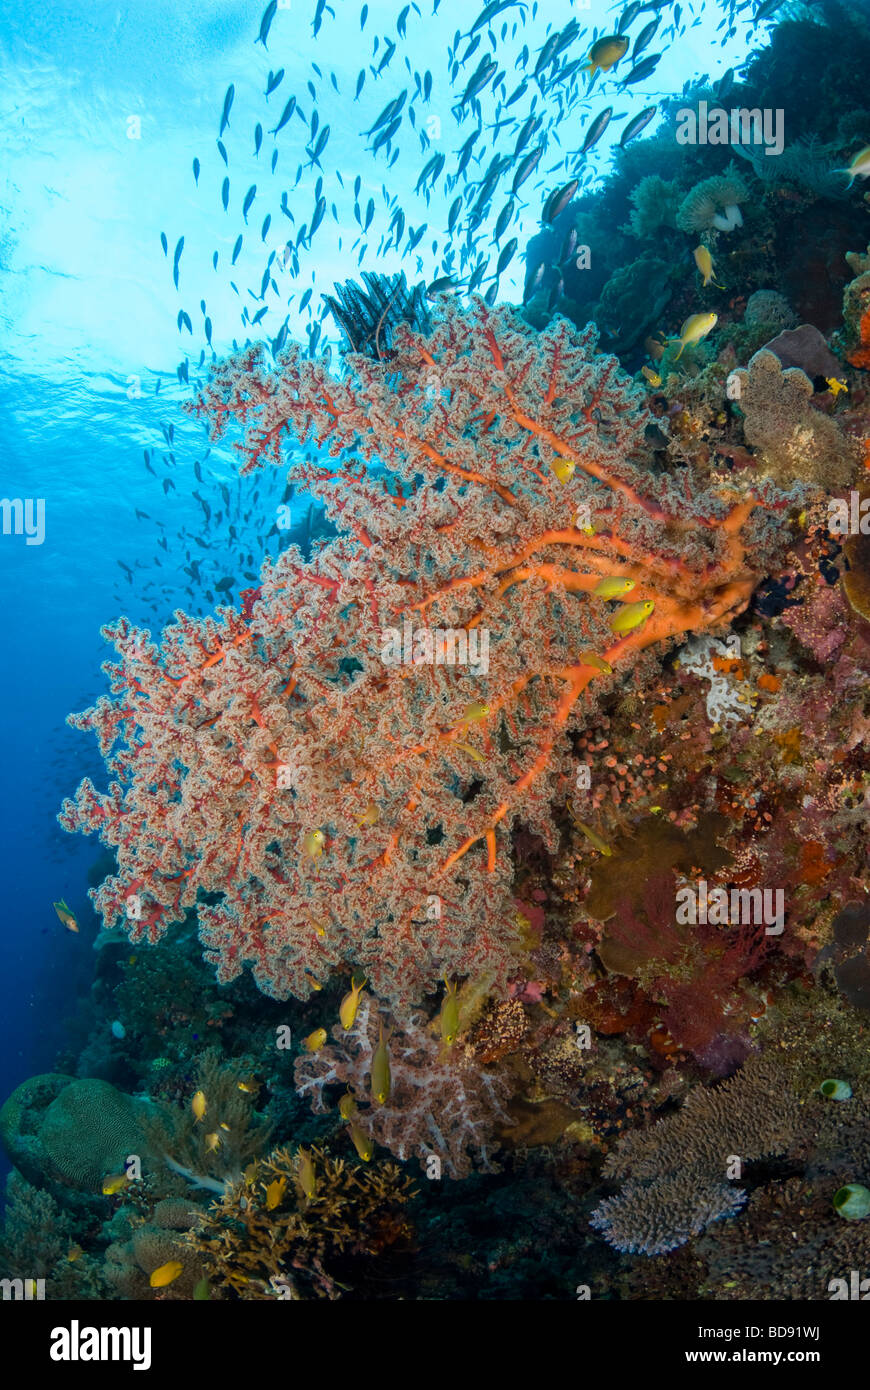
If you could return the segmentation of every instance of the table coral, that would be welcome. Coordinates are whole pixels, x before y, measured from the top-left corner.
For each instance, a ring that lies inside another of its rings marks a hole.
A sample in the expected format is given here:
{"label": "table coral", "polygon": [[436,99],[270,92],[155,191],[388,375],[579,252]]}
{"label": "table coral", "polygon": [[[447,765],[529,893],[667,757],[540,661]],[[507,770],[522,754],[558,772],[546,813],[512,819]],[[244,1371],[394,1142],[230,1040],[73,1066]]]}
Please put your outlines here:
{"label": "table coral", "polygon": [[[721,630],[743,609],[782,545],[782,503],[769,485],[715,491],[687,467],[677,476],[649,473],[644,396],[611,358],[597,353],[594,327],[578,335],[561,319],[537,336],[508,308],[490,312],[477,300],[471,308],[444,307],[427,337],[399,327],[388,361],[349,353],[342,380],[292,347],[268,371],[260,347],[247,348],[217,366],[193,406],[218,440],[234,421],[242,426],[244,468],[281,463],[291,438],[321,446],[319,456],[291,460],[293,481],[320,499],[341,533],[306,561],[293,547],[264,567],[260,585],[243,606],[200,621],[179,613],[158,644],[123,618],[104,632],[121,656],[109,669],[112,693],[71,722],[97,733],[113,779],[105,795],[86,779],[59,818],[67,830],[95,831],[117,852],[118,868],[92,895],[107,927],[123,923],[133,941],[154,940],[196,903],[202,940],[224,983],[250,965],[260,988],[278,998],[309,995],[340,962],[360,965],[379,994],[397,1003],[415,1002],[441,978],[491,972],[498,989],[510,975],[518,938],[510,901],[509,831],[520,819],[553,850],[559,842],[550,807],[568,789],[568,730],[583,727],[601,690],[628,673],[651,674],[641,655],[687,633]],[[623,580],[649,616],[621,633],[613,628],[621,603],[593,594],[602,579]],[[460,657],[486,634],[489,661],[438,661],[432,632],[453,632]],[[385,634],[406,643],[402,663],[384,660]]]}

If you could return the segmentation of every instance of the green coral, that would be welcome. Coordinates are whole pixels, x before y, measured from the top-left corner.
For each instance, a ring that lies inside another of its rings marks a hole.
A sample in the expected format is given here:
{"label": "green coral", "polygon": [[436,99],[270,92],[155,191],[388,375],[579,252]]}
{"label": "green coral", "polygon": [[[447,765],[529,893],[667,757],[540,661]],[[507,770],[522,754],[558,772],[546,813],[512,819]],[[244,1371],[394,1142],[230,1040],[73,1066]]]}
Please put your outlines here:
{"label": "green coral", "polygon": [[657,173],[643,178],[630,195],[632,210],[627,230],[639,237],[650,237],[661,227],[675,228],[677,210],[680,198],[677,182],[662,179]]}
{"label": "green coral", "polygon": [[36,1186],[59,1184],[84,1191],[99,1192],[105,1176],[122,1170],[127,1157],[134,1153],[147,1162],[150,1156],[142,1125],[150,1104],[133,1099],[103,1080],[72,1078],[58,1074],[46,1074],[31,1078],[16,1089],[0,1110],[0,1137],[13,1164]]}
{"label": "green coral", "polygon": [[642,340],[653,328],[657,327],[672,294],[676,272],[667,262],[655,256],[646,254],[613,274],[602,289],[596,320],[614,341],[616,351],[624,352]]}

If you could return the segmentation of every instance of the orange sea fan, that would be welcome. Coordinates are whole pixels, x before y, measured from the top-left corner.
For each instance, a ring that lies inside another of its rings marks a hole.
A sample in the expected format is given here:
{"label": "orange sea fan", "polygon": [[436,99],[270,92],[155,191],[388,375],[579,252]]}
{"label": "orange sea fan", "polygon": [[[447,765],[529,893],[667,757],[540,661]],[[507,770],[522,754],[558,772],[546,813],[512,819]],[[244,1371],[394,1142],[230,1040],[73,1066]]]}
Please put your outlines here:
{"label": "orange sea fan", "polygon": [[[349,353],[341,380],[293,347],[268,371],[261,348],[249,348],[218,365],[191,407],[218,439],[233,421],[241,425],[244,468],[282,463],[285,440],[319,445],[319,458],[291,462],[292,480],[322,501],[340,533],[306,562],[294,547],[264,565],[258,594],[201,622],[179,613],[158,646],[123,619],[105,632],[121,656],[111,669],[112,695],[72,722],[97,731],[114,780],[105,796],[86,781],[60,815],[65,828],[96,831],[117,850],[119,868],[93,895],[107,925],[124,922],[133,940],[155,938],[196,903],[203,943],[224,982],[250,964],[260,988],[277,997],[305,996],[342,962],[361,966],[382,998],[415,1002],[441,978],[486,973],[502,985],[510,974],[518,937],[511,902],[510,828],[519,818],[556,850],[551,804],[565,795],[572,763],[567,733],[589,717],[598,691],[634,670],[638,653],[689,632],[719,629],[743,609],[780,545],[776,494],[712,493],[686,468],[678,478],[648,472],[644,396],[612,358],[597,353],[593,327],[580,334],[560,318],[538,335],[508,308],[489,311],[477,300],[469,309],[446,303],[427,337],[398,328],[389,363]],[[620,633],[611,626],[622,601],[652,604],[651,616]],[[630,593],[610,602],[592,592],[604,577],[631,582]],[[448,633],[456,661],[438,660]]]}

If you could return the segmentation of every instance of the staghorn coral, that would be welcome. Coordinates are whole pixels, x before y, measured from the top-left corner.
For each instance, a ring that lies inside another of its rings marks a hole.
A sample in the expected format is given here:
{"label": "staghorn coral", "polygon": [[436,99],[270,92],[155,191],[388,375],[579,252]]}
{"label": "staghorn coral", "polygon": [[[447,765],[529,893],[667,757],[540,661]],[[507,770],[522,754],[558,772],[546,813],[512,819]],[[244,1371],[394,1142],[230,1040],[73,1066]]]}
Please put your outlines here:
{"label": "staghorn coral", "polygon": [[[509,831],[519,818],[553,850],[559,841],[549,808],[565,786],[567,732],[584,724],[600,690],[636,667],[641,653],[687,633],[719,630],[746,606],[760,575],[771,572],[781,540],[773,490],[713,492],[684,468],[679,479],[644,472],[645,399],[612,358],[597,354],[594,328],[578,335],[560,318],[537,336],[508,308],[490,312],[478,300],[469,309],[446,304],[425,338],[399,325],[389,366],[349,353],[342,381],[292,347],[269,373],[259,347],[248,348],[218,366],[193,406],[217,439],[237,420],[246,469],[282,461],[285,439],[314,440],[332,456],[294,461],[292,477],[319,498],[342,532],[306,563],[294,548],[264,567],[257,595],[243,607],[199,622],[179,612],[158,645],[123,618],[104,632],[121,657],[109,670],[112,693],[71,723],[97,733],[113,780],[104,795],[87,778],[59,817],[65,829],[96,832],[118,852],[118,869],[92,895],[107,927],[123,923],[133,941],[156,940],[196,903],[202,943],[225,983],[250,965],[259,988],[276,997],[307,996],[339,962],[361,965],[379,994],[398,1004],[418,1000],[439,978],[490,973],[503,989],[518,944],[510,903]],[[621,636],[611,629],[612,609],[590,594],[604,575],[632,580],[631,600],[655,605],[647,620]],[[487,634],[488,661],[437,661],[433,631],[469,638]],[[385,659],[400,639],[410,644],[401,660]]]}
{"label": "staghorn coral", "polygon": [[392,1081],[390,1097],[386,1104],[371,1103],[370,1064],[383,1022],[368,999],[364,999],[352,1028],[345,1033],[339,1046],[329,1046],[312,1055],[302,1054],[295,1064],[295,1078],[298,1094],[309,1097],[315,1111],[327,1110],[323,1088],[333,1085],[349,1088],[360,1108],[357,1122],[373,1141],[404,1161],[416,1154],[424,1163],[433,1155],[439,1158],[446,1173],[455,1178],[466,1176],[474,1166],[495,1172],[491,1156],[492,1136],[498,1122],[510,1122],[503,1106],[508,1091],[504,1080],[461,1053],[458,1046],[446,1050],[435,1033],[414,1016],[395,1029],[388,1042]]}
{"label": "staghorn coral", "polygon": [[812,407],[813,383],[799,368],[783,369],[773,351],[762,349],[753,356],[746,368],[739,368],[732,374],[737,384],[739,406],[745,417],[744,430],[747,442],[759,450],[765,470],[781,484],[795,480],[824,487],[839,486],[850,480],[859,464],[856,445],[842,434],[834,420]]}
{"label": "staghorn coral", "polygon": [[185,1240],[203,1264],[218,1296],[253,1300],[339,1298],[348,1288],[344,1278],[365,1278],[367,1264],[393,1244],[406,1244],[411,1230],[402,1209],[414,1194],[413,1183],[392,1163],[352,1167],[317,1150],[310,1155],[316,1184],[314,1195],[303,1197],[298,1184],[299,1158],[284,1147],[253,1164],[245,1180],[230,1186],[219,1203],[213,1204]]}
{"label": "staghorn coral", "polygon": [[709,232],[715,229],[726,233],[743,224],[739,204],[746,201],[749,196],[748,187],[732,164],[724,175],[712,176],[695,185],[684,198],[676,212],[676,225],[682,231],[693,234]]}

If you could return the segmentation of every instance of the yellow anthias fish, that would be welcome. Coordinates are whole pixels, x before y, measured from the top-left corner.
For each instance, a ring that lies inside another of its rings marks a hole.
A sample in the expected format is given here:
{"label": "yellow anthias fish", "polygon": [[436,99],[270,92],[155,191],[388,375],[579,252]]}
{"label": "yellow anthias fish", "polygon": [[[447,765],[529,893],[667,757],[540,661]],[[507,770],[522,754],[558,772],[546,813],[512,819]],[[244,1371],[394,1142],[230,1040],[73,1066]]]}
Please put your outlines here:
{"label": "yellow anthias fish", "polygon": [[304,1194],[310,1201],[316,1196],[317,1182],[313,1163],[310,1154],[300,1146],[298,1153],[298,1180]]}
{"label": "yellow anthias fish", "polygon": [[354,1096],[349,1089],[340,1099],[338,1108],[341,1116],[345,1121],[350,1121],[358,1114],[358,1107]]}
{"label": "yellow anthias fish", "polygon": [[566,459],[558,456],[551,460],[551,468],[558,480],[563,484],[569,482],[576,469],[576,463],[572,460]]}
{"label": "yellow anthias fish", "polygon": [[326,839],[324,832],[318,828],[305,835],[302,848],[305,855],[313,860],[317,859],[322,855]]}
{"label": "yellow anthias fish", "polygon": [[469,755],[474,761],[481,762],[485,760],[484,756],[481,752],[465,742],[455,741],[454,746]]}
{"label": "yellow anthias fish", "polygon": [[125,1173],[120,1175],[112,1175],[104,1179],[101,1188],[103,1195],[110,1196],[115,1195],[126,1187],[129,1181]]}
{"label": "yellow anthias fish", "polygon": [[374,1144],[369,1135],[358,1124],[354,1123],[349,1128],[349,1135],[360,1158],[365,1162],[371,1161],[374,1151]]}
{"label": "yellow anthias fish", "polygon": [[206,1153],[210,1153],[215,1151],[219,1148],[221,1141],[221,1137],[216,1130],[210,1134],[206,1135]]}
{"label": "yellow anthias fish", "polygon": [[285,1176],[272,1182],[265,1188],[266,1202],[266,1209],[269,1211],[274,1210],[280,1203],[283,1197],[286,1187],[287,1180]]}
{"label": "yellow anthias fish", "polygon": [[699,244],[693,251],[693,256],[697,267],[703,277],[703,287],[708,286],[711,282],[718,288],[723,289],[724,287],[714,280],[714,265],[709,248]]}
{"label": "yellow anthias fish", "polygon": [[870,177],[870,145],[867,145],[854,156],[847,168],[833,171],[848,173],[850,176],[849,189],[857,177]]}
{"label": "yellow anthias fish", "polygon": [[370,802],[361,816],[357,817],[357,825],[369,827],[375,825],[379,819],[379,810],[375,803]]}
{"label": "yellow anthias fish", "polygon": [[610,847],[594,830],[579,819],[576,815],[572,803],[568,799],[566,806],[575,824],[589,841],[599,852],[608,857],[612,857],[612,851]]}
{"label": "yellow anthias fish", "polygon": [[70,1262],[74,1262],[78,1260],[83,1253],[82,1247],[76,1244],[73,1244],[67,1253],[66,1259]]}
{"label": "yellow anthias fish", "polygon": [[464,719],[469,722],[480,722],[486,719],[490,712],[490,707],[486,702],[480,701],[475,701],[467,706],[464,713]]}
{"label": "yellow anthias fish", "polygon": [[152,1288],[161,1288],[166,1287],[175,1281],[183,1271],[183,1265],[178,1260],[173,1260],[162,1265],[153,1271],[149,1278],[149,1283]]}
{"label": "yellow anthias fish", "polygon": [[587,649],[580,652],[578,656],[578,663],[592,668],[606,675],[612,674],[613,669],[610,664],[593,651]]}
{"label": "yellow anthias fish", "polygon": [[304,1048],[310,1052],[314,1053],[320,1050],[325,1044],[327,1040],[327,1030],[322,1027],[315,1030],[304,1039],[302,1044]]}
{"label": "yellow anthias fish", "polygon": [[53,907],[59,919],[66,928],[75,933],[79,933],[79,927],[75,916],[63,899],[58,902],[53,902]]}
{"label": "yellow anthias fish", "polygon": [[655,608],[655,600],[647,600],[625,605],[610,619],[610,626],[613,631],[619,633],[627,633],[645,623]]}
{"label": "yellow anthias fish", "polygon": [[636,582],[629,578],[603,577],[592,591],[594,595],[604,599],[614,599],[628,593],[636,587]]}
{"label": "yellow anthias fish", "polygon": [[680,336],[669,339],[669,342],[680,342],[680,349],[674,361],[679,359],[685,347],[697,343],[711,332],[718,321],[718,315],[712,312],[706,312],[693,315],[686,319],[682,326]]}
{"label": "yellow anthias fish", "polygon": [[455,982],[451,985],[445,978],[445,993],[440,1012],[440,1030],[442,1039],[447,1046],[451,1046],[457,1035],[459,1024],[459,1012],[457,996],[457,986]]}
{"label": "yellow anthias fish", "polygon": [[201,1122],[206,1113],[207,1107],[207,1103],[205,1094],[202,1090],[198,1090],[192,1099],[191,1104],[191,1108],[197,1123]]}
{"label": "yellow anthias fish", "polygon": [[656,388],[662,386],[662,376],[646,365],[642,365],[641,370],[642,374],[650,385]]}
{"label": "yellow anthias fish", "polygon": [[846,383],[842,382],[835,378],[825,378],[827,384],[835,399],[836,399],[841,391],[848,392],[848,387]]}
{"label": "yellow anthias fish", "polygon": [[388,1049],[383,1030],[383,1025],[381,1024],[378,1044],[373,1055],[371,1067],[371,1085],[373,1097],[377,1103],[382,1105],[386,1103],[390,1096],[391,1090],[391,1074]]}
{"label": "yellow anthias fish", "polygon": [[590,78],[594,76],[597,70],[604,72],[608,71],[617,64],[627,51],[629,46],[629,39],[624,36],[615,35],[600,38],[593,45],[590,51],[588,62],[588,66],[581,69],[589,74]]}
{"label": "yellow anthias fish", "polygon": [[339,1009],[340,1022],[345,1029],[350,1029],[356,1019],[362,992],[367,981],[365,978],[357,985],[352,977],[351,984],[351,989],[342,999]]}

